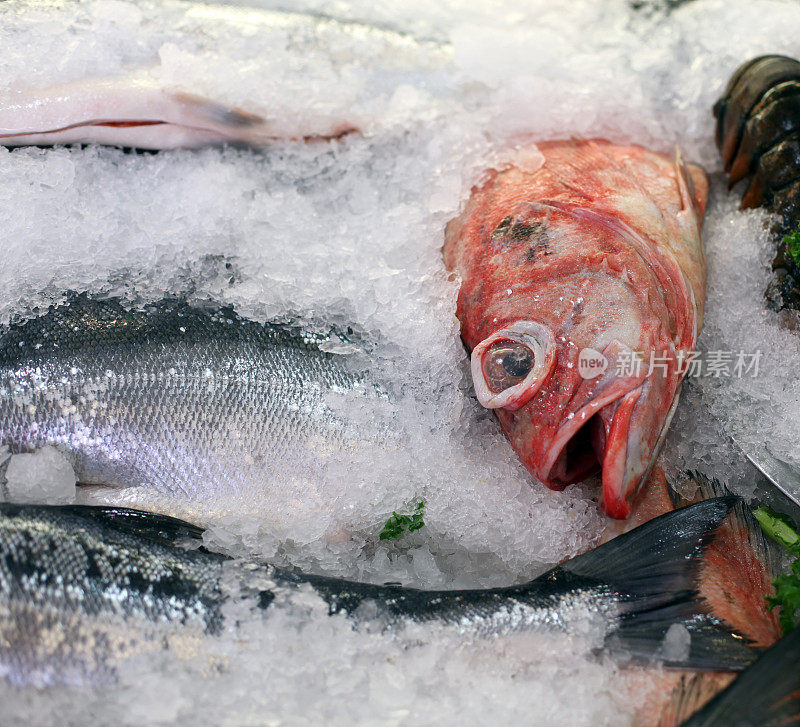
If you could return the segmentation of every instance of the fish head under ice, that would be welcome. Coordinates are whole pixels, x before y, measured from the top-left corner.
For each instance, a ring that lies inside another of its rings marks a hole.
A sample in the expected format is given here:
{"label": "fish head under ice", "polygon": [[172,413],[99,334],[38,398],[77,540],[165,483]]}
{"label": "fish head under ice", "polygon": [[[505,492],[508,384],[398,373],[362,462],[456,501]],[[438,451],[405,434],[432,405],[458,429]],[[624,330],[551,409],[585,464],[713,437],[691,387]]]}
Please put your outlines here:
{"label": "fish head under ice", "polygon": [[524,202],[498,223],[494,241],[504,256],[527,235],[519,255],[545,264],[531,265],[524,275],[504,276],[505,265],[493,266],[489,257],[480,285],[465,294],[481,297],[480,306],[462,297],[462,335],[471,352],[471,372],[478,399],[483,406],[494,409],[502,427],[527,469],[551,489],[561,489],[602,469],[603,507],[609,516],[625,519],[631,512],[631,504],[657,454],[677,399],[680,379],[674,322],[652,269],[625,238],[636,233],[587,210]]}

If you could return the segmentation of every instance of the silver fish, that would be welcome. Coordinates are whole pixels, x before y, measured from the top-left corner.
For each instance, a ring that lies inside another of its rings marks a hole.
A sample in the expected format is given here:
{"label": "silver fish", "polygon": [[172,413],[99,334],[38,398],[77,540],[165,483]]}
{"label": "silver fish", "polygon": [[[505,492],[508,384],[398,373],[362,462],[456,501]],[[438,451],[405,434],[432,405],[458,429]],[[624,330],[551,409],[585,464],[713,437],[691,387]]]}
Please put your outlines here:
{"label": "silver fish", "polygon": [[[129,510],[80,506],[27,506],[0,503],[0,675],[16,684],[95,683],[114,681],[122,664],[131,657],[172,648],[185,654],[202,653],[202,642],[226,628],[224,604],[234,594],[224,556],[181,546],[181,541],[199,537],[199,529],[168,517]],[[695,597],[696,579],[705,547],[738,498],[710,499],[661,516],[522,585],[482,590],[426,591],[394,585],[375,585],[293,572],[270,566],[260,566],[259,586],[250,589],[253,610],[262,609],[268,618],[278,596],[311,590],[328,605],[328,614],[345,614],[356,628],[368,622],[390,632],[411,623],[434,623],[457,629],[466,638],[482,638],[528,631],[564,633],[585,629],[587,615],[605,628],[607,651],[621,650],[641,661],[658,657],[666,631],[674,623],[683,623],[691,634],[691,651],[668,663],[686,668],[740,670],[758,655],[705,611],[703,601]],[[250,568],[240,580],[244,589],[255,573]],[[229,568],[245,567],[240,563],[228,563]]]}
{"label": "silver fish", "polygon": [[[90,76],[40,88],[17,88],[0,99],[0,145],[95,143],[153,149],[164,149],[226,143],[261,145],[278,139],[331,138],[372,125],[376,120],[368,102],[370,94],[389,94],[408,80],[409,73],[433,76],[451,60],[452,50],[446,43],[364,23],[315,14],[207,4],[163,2],[138,8],[145,22],[135,28],[141,46],[152,44],[168,54],[192,59],[183,63],[176,77],[162,57],[142,58],[143,64],[113,77]],[[66,3],[64,7],[37,8],[37,13],[54,13],[53,23],[63,23],[70,12],[77,13],[76,25],[79,33],[90,20],[81,16],[79,4]],[[0,6],[0,23],[22,35],[29,30],[15,8],[5,17]],[[243,87],[251,87],[242,98],[214,79],[230,77],[234,73]],[[257,86],[254,82],[254,58],[280,62],[280,74],[270,73],[270,64],[264,64]],[[40,59],[40,71],[52,62],[52,76],[57,77],[60,72],[58,56]],[[344,82],[354,65],[364,69],[364,77],[358,81]],[[437,83],[430,77],[425,87],[433,88]]]}
{"label": "silver fish", "polygon": [[177,300],[164,300],[140,310],[127,310],[117,301],[78,296],[42,316],[12,325],[0,337],[0,443],[15,453],[29,452],[46,445],[55,446],[70,459],[80,484],[101,486],[81,489],[86,502],[131,506],[184,517],[199,524],[229,512],[258,514],[280,523],[327,510],[326,469],[332,462],[347,463],[360,452],[377,452],[382,435],[349,413],[343,402],[386,406],[386,395],[351,370],[346,352],[358,349],[347,337],[276,324],[262,325],[236,315],[231,308],[194,307]]}

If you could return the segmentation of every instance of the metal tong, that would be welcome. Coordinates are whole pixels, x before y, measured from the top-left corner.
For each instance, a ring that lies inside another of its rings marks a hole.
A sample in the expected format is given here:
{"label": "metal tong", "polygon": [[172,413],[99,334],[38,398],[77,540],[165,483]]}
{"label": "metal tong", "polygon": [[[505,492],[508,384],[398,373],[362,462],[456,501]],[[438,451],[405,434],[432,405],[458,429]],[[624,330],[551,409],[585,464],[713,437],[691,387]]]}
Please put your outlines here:
{"label": "metal tong", "polygon": [[800,473],[794,466],[778,457],[771,451],[767,445],[751,445],[732,438],[733,442],[743,453],[749,461],[763,476],[769,485],[759,484],[756,499],[771,507],[792,517],[796,522],[800,523]]}

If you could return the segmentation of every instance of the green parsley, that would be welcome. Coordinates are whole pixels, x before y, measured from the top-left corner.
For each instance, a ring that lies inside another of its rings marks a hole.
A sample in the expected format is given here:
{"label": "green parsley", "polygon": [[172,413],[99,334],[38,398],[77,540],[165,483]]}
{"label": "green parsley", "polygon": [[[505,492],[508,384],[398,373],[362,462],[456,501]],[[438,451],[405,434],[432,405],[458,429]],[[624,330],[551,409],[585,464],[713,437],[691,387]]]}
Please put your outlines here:
{"label": "green parsley", "polygon": [[420,501],[416,506],[410,515],[403,514],[399,514],[395,511],[387,521],[382,531],[379,536],[381,540],[396,539],[402,536],[407,532],[413,532],[422,528],[425,525],[423,519],[425,506],[424,501]]}
{"label": "green parsley", "polygon": [[796,229],[784,236],[783,242],[786,246],[786,251],[788,256],[794,263],[796,267],[800,268],[800,222]]}
{"label": "green parsley", "polygon": [[790,565],[791,573],[779,575],[774,582],[776,595],[766,597],[769,609],[780,608],[780,625],[785,634],[800,623],[800,537],[793,523],[786,517],[767,508],[759,507],[753,514],[766,534],[784,546],[794,558]]}

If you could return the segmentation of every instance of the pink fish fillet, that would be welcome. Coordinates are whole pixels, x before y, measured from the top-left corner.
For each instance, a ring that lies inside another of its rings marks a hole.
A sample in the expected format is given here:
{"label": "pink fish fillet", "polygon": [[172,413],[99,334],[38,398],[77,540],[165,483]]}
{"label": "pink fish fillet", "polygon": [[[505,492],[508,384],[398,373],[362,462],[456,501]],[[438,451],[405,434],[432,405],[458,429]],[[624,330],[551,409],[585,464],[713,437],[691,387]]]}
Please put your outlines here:
{"label": "pink fish fillet", "polygon": [[8,146],[94,143],[152,149],[191,148],[228,142],[238,144],[258,146],[282,138],[305,139],[336,138],[354,130],[352,125],[332,120],[296,127],[288,134],[286,126],[238,108],[233,108],[193,94],[165,87],[144,77],[134,75],[112,78],[97,78],[11,96],[0,102],[0,145]]}
{"label": "pink fish fillet", "polygon": [[448,225],[444,250],[445,265],[462,278],[457,307],[463,340],[471,351],[472,376],[479,402],[495,411],[504,432],[530,472],[552,489],[561,489],[602,469],[604,510],[613,518],[628,518],[635,497],[656,456],[677,403],[681,381],[702,324],[706,265],[699,231],[709,188],[701,168],[638,146],[618,146],[603,140],[563,140],[541,143],[522,152],[525,160],[538,159],[538,163],[491,172],[487,182],[474,190],[462,214]]}

